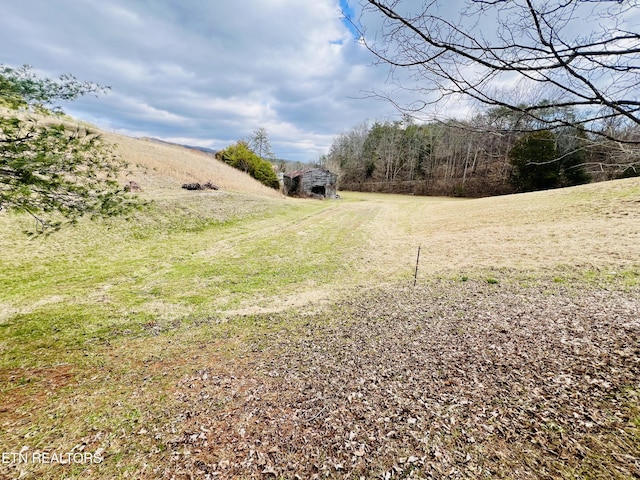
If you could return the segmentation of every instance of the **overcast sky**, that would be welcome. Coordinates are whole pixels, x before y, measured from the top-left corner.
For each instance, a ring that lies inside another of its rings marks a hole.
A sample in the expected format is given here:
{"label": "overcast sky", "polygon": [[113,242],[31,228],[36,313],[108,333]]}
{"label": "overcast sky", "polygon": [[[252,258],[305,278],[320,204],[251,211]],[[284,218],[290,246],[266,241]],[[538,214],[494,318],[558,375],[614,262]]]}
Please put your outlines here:
{"label": "overcast sky", "polygon": [[[0,64],[16,67],[27,63],[43,76],[56,77],[64,73],[111,87],[110,93],[99,98],[85,97],[63,107],[68,113],[105,129],[134,136],[154,137],[179,143],[221,149],[261,128],[266,128],[276,157],[310,162],[327,152],[335,136],[365,121],[397,119],[399,115],[390,103],[366,96],[371,91],[390,93],[400,106],[422,99],[416,91],[398,89],[398,82],[412,86],[404,71],[390,83],[388,66],[373,66],[374,57],[358,40],[357,33],[341,13],[350,13],[357,23],[360,17],[358,0],[4,0],[0,9]],[[588,36],[590,30],[617,23],[633,32],[640,21],[637,6],[627,7],[625,20],[613,15],[578,16],[568,28],[570,35]],[[495,12],[489,10],[481,17],[476,10],[463,17],[469,30],[480,24],[483,36],[496,34]],[[425,112],[427,116],[458,117],[469,115],[470,103],[456,100],[454,104],[439,104],[439,111]],[[426,2],[440,15],[458,18],[467,2],[462,0]],[[380,12],[363,18],[368,42],[380,27]],[[580,7],[588,13],[608,8],[617,2],[582,2]],[[506,75],[496,87],[508,92],[519,92],[515,78]],[[415,13],[425,5],[424,0],[405,0],[397,7]],[[621,88],[614,80],[608,79],[611,89]],[[431,81],[419,78],[419,89]],[[511,14],[510,3],[504,3],[506,15]],[[512,33],[525,35],[516,24]],[[503,19],[507,28],[511,25],[508,17]]]}
{"label": "overcast sky", "polygon": [[363,98],[363,92],[383,86],[388,74],[386,67],[372,67],[372,57],[358,42],[341,13],[345,0],[35,0],[4,1],[0,18],[0,63],[11,66],[32,65],[37,72],[54,78],[65,72],[112,88],[111,92],[99,98],[85,98],[63,106],[67,113],[109,130],[134,136],[150,136],[181,143],[221,149],[261,127],[266,128],[276,157],[302,161],[313,161],[326,152],[335,136],[365,120],[396,118],[398,113],[385,101]]}

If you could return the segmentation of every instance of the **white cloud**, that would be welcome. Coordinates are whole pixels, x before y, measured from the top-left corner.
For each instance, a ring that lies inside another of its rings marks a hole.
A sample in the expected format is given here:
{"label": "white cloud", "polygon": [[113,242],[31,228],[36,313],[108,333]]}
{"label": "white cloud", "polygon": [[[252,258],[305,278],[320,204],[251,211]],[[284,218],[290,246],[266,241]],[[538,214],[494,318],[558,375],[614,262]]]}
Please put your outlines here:
{"label": "white cloud", "polygon": [[153,107],[145,102],[133,97],[131,97],[120,95],[116,95],[120,100],[120,104],[125,108],[133,112],[135,116],[141,120],[145,120],[163,123],[188,126],[192,123],[188,117],[177,115],[169,111]]}
{"label": "white cloud", "polygon": [[105,14],[113,16],[116,20],[123,21],[129,24],[129,26],[138,26],[142,23],[140,17],[133,12],[121,6],[111,4],[107,2],[101,2],[100,4],[96,4],[96,7],[102,9],[105,13]]}
{"label": "white cloud", "polygon": [[12,46],[0,60],[13,66],[28,63],[52,76],[64,73],[112,87],[112,93],[99,99],[83,98],[66,108],[69,112],[113,130],[169,139],[188,139],[198,145],[223,147],[222,142],[231,142],[248,135],[258,127],[267,128],[276,156],[298,160],[312,160],[328,149],[333,136],[368,118],[388,117],[393,111],[389,105],[378,101],[355,100],[364,91],[383,85],[387,73],[385,68],[368,67],[372,59],[341,20],[339,0],[317,0],[313,2],[294,0],[240,0],[226,2],[167,0],[151,2],[140,0],[23,0],[4,4],[0,24],[0,44]]}

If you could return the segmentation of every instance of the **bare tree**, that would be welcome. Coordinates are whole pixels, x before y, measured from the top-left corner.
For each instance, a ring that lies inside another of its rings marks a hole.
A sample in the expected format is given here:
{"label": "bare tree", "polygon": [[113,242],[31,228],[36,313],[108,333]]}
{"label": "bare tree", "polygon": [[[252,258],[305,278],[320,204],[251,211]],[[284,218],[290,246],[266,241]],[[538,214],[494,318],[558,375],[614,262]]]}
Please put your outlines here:
{"label": "bare tree", "polygon": [[267,132],[265,128],[262,127],[255,130],[252,135],[250,135],[247,141],[248,144],[251,148],[260,158],[268,160],[274,160],[275,156],[271,150],[271,145],[269,141]]}
{"label": "bare tree", "polygon": [[[545,129],[579,125],[584,131],[620,142],[637,143],[637,135],[629,135],[627,131],[640,129],[640,14],[639,0],[465,0],[459,2],[382,0],[361,0],[363,7],[361,24],[372,24],[370,14],[383,21],[372,30],[361,26],[362,41],[381,63],[389,64],[394,72],[408,71],[414,84],[403,86],[412,90],[419,100],[401,107],[404,111],[419,112],[450,97],[461,96],[492,107],[502,107],[526,116]],[[577,112],[574,118],[553,114],[567,109]],[[453,15],[445,14],[461,2],[462,8]],[[612,121],[623,129],[611,130]]]}
{"label": "bare tree", "polygon": [[364,121],[349,131],[339,135],[335,138],[328,155],[327,166],[331,171],[338,173],[340,182],[351,182],[358,181],[367,175],[363,173],[367,168],[363,160],[365,142],[369,134],[369,127],[368,122]]}

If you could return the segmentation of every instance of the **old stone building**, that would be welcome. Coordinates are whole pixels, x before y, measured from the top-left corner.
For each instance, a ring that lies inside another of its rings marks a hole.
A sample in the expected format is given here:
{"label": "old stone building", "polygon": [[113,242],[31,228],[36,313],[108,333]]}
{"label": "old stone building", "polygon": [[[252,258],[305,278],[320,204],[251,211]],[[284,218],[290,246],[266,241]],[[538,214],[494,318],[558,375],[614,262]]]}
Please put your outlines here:
{"label": "old stone building", "polygon": [[323,198],[337,198],[337,175],[327,170],[319,168],[312,168],[308,169],[283,174],[283,178],[284,190],[287,195],[293,196]]}

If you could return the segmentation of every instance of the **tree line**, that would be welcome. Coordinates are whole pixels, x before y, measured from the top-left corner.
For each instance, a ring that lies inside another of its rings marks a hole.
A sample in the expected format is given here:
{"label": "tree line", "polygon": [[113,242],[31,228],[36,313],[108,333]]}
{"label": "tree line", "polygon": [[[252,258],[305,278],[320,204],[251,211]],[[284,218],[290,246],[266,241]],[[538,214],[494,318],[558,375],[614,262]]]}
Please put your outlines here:
{"label": "tree line", "polygon": [[407,118],[421,116],[450,99],[466,101],[483,112],[470,120],[437,122],[415,125],[409,121],[364,123],[337,137],[326,161],[339,172],[343,188],[436,194],[487,195],[557,187],[639,174],[640,106],[637,89],[640,84],[640,34],[635,16],[640,0],[567,0],[563,2],[518,0],[510,1],[464,0],[454,9],[444,9],[438,1],[412,2],[401,0],[360,0],[361,16],[350,20],[359,33],[360,41],[374,57],[377,64],[389,67],[389,81],[412,96],[405,106],[385,92],[368,92],[373,96],[389,99]]}
{"label": "tree line", "polygon": [[[434,0],[415,2],[400,0],[360,0],[361,18],[352,22],[359,31],[361,43],[372,53],[378,64],[390,67],[390,81],[411,94],[413,99],[409,105],[393,104],[408,113],[422,112],[449,99],[464,99],[489,108],[500,108],[523,114],[550,129],[578,126],[587,133],[618,141],[628,141],[607,128],[610,122],[640,127],[640,102],[638,95],[640,72],[640,33],[636,16],[640,0],[512,0],[463,0],[453,8],[442,8],[441,2]],[[568,107],[576,114],[572,117],[549,115],[550,107],[563,111]],[[385,98],[389,95],[372,92]]]}
{"label": "tree line", "polygon": [[[640,149],[632,144],[618,142],[587,132],[579,126],[566,126],[549,129],[545,123],[529,115],[506,108],[492,108],[470,120],[417,124],[407,116],[398,121],[365,122],[336,137],[325,160],[327,167],[339,174],[340,188],[346,190],[425,194],[431,195],[486,196],[567,186],[640,174]],[[561,109],[550,106],[545,114],[570,119],[574,112],[569,108]],[[636,128],[614,132],[618,138],[637,139],[640,133]]]}

